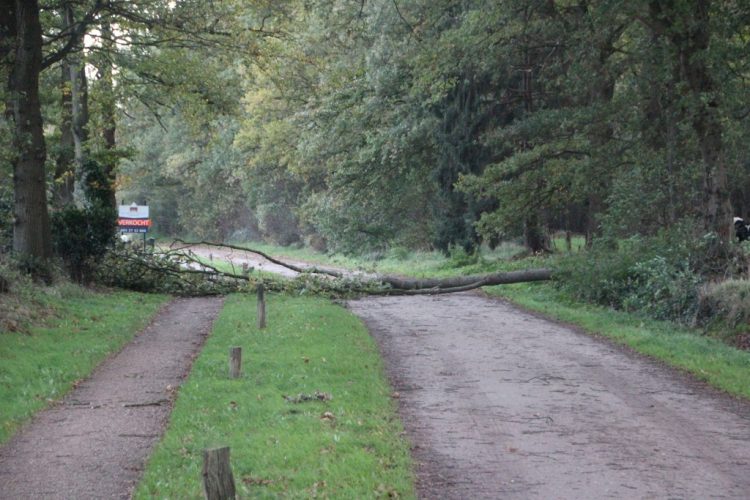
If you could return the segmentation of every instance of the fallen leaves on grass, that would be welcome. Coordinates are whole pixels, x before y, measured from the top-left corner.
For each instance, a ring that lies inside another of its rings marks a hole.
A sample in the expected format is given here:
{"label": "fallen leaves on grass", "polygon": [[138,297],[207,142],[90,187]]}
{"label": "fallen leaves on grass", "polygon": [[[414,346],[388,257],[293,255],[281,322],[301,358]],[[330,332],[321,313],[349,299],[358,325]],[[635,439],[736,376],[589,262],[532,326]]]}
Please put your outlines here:
{"label": "fallen leaves on grass", "polygon": [[255,478],[250,476],[246,476],[242,478],[243,483],[250,486],[266,486],[270,485],[274,483],[274,481],[270,479],[259,478]]}
{"label": "fallen leaves on grass", "polygon": [[400,496],[398,492],[393,488],[384,484],[380,484],[376,490],[376,494],[378,497],[399,498]]}
{"label": "fallen leaves on grass", "polygon": [[298,403],[313,401],[328,401],[332,400],[332,395],[329,393],[318,391],[316,391],[312,394],[301,393],[296,396],[291,396],[283,395],[283,398],[288,402],[297,404]]}

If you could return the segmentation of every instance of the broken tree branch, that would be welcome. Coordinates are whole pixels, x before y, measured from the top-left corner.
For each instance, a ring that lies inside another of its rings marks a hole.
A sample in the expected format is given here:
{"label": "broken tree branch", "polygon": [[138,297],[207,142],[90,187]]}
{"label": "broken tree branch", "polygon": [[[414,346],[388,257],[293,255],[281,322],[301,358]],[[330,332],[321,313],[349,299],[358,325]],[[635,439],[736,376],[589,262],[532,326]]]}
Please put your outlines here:
{"label": "broken tree branch", "polygon": [[[488,274],[442,278],[417,279],[390,275],[357,276],[363,283],[362,293],[380,295],[428,295],[463,292],[481,287],[524,282],[544,281],[552,279],[552,269],[541,268]],[[304,267],[292,264],[273,257],[264,252],[244,246],[203,241],[188,242],[177,238],[170,246],[166,254],[178,255],[193,262],[199,262],[193,256],[192,248],[211,246],[255,254],[273,263],[301,274],[319,274],[336,278],[353,278],[353,274],[331,269],[318,267]],[[228,277],[244,278],[241,276],[228,274],[202,262],[202,265]],[[381,284],[382,288],[367,286]]]}

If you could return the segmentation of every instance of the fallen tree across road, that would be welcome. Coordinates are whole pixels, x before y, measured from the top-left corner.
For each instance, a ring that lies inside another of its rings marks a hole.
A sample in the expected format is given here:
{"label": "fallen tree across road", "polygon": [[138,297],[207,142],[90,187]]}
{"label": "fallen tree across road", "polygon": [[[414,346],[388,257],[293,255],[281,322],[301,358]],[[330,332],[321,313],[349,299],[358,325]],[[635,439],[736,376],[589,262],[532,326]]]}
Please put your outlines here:
{"label": "fallen tree across road", "polygon": [[447,278],[414,279],[385,275],[379,275],[377,279],[391,286],[391,291],[407,295],[437,293],[454,293],[474,289],[479,287],[526,282],[545,281],[552,279],[552,273],[550,269],[543,268],[541,269],[534,269],[504,272],[481,275],[462,276]]}
{"label": "fallen tree across road", "polygon": [[[552,270],[543,268],[444,278],[416,279],[398,276],[360,273],[284,261],[261,251],[242,246],[204,241],[190,242],[178,239],[165,249],[151,254],[139,254],[130,251],[114,258],[135,269],[146,269],[153,274],[162,270],[165,277],[175,281],[180,275],[190,276],[190,280],[178,279],[179,284],[174,291],[158,290],[187,295],[200,295],[222,293],[247,289],[256,283],[264,282],[269,290],[299,289],[311,289],[333,295],[431,295],[461,292],[487,286],[526,282],[552,280]],[[267,262],[294,273],[285,279],[277,278],[270,284],[268,276],[255,272]],[[226,261],[229,267],[213,261],[214,254],[218,261]],[[248,253],[263,259],[250,258]],[[124,280],[124,286],[128,287],[128,280]]]}

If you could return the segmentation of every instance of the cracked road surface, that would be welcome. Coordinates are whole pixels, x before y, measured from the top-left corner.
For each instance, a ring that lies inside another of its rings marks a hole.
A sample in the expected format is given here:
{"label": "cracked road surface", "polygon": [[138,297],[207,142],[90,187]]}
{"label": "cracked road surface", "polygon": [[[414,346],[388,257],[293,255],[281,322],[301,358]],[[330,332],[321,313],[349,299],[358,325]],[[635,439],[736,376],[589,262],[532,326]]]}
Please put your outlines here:
{"label": "cracked road surface", "polygon": [[398,393],[400,412],[413,447],[420,498],[583,499],[622,498],[750,498],[750,404],[730,398],[671,369],[603,341],[514,308],[508,304],[476,293],[436,296],[366,298],[348,302],[348,307],[362,318],[379,343],[393,387]]}

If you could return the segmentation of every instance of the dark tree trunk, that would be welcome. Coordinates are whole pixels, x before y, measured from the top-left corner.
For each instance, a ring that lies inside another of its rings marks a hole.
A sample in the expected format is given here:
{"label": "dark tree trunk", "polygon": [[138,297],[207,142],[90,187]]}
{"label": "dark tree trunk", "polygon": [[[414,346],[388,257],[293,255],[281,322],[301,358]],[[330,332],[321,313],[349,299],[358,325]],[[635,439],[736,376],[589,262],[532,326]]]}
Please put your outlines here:
{"label": "dark tree trunk", "polygon": [[59,208],[70,205],[73,201],[74,177],[75,173],[74,160],[74,143],[72,127],[72,106],[70,82],[70,69],[68,63],[64,60],[61,65],[61,132],[59,153],[56,159],[56,166],[54,178],[53,202],[55,206]]}
{"label": "dark tree trunk", "polygon": [[14,224],[13,247],[14,252],[44,260],[50,259],[52,253],[49,217],[47,206],[45,166],[46,153],[39,95],[39,75],[41,71],[42,49],[42,32],[39,17],[38,0],[15,0],[12,6],[5,2],[4,11],[10,6],[15,18],[15,52],[9,80],[9,96],[14,124],[14,147],[16,154],[13,162],[14,182]]}
{"label": "dark tree trunk", "polygon": [[727,173],[722,136],[723,131],[716,94],[717,90],[714,79],[705,61],[705,54],[710,40],[709,13],[710,1],[698,1],[695,10],[696,23],[691,24],[693,28],[680,59],[686,79],[694,96],[694,106],[692,120],[693,129],[697,136],[703,163],[704,220],[704,230],[715,232],[722,243],[728,243],[732,237],[732,222]]}
{"label": "dark tree trunk", "polygon": [[651,15],[659,28],[663,29],[676,50],[679,60],[680,73],[689,90],[691,104],[687,111],[690,115],[692,128],[696,135],[703,163],[703,225],[705,230],[715,233],[718,237],[717,255],[725,255],[723,248],[732,240],[732,217],[722,134],[723,130],[719,110],[717,86],[706,59],[711,36],[710,19],[711,0],[696,0],[678,6],[671,2],[654,1],[650,5]]}
{"label": "dark tree trunk", "polygon": [[[594,238],[600,235],[601,231],[598,218],[607,208],[605,199],[610,187],[611,172],[606,168],[610,161],[608,147],[614,135],[612,123],[606,122],[598,125],[591,131],[592,154],[596,168],[591,173],[589,192],[585,202],[586,212],[586,226],[585,243],[587,248],[591,248]],[[616,78],[609,66],[609,60],[615,52],[615,46],[624,29],[624,24],[611,30],[597,45],[598,56],[594,61],[591,73],[592,83],[587,96],[589,105],[598,106],[610,104],[614,96]]]}
{"label": "dark tree trunk", "polygon": [[15,9],[15,0],[0,0],[0,63],[4,67],[8,67],[12,64],[17,32],[16,28]]}
{"label": "dark tree trunk", "polygon": [[[72,131],[75,161],[75,179],[74,196],[76,204],[80,206],[87,204],[85,184],[87,174],[85,167],[86,144],[88,139],[88,123],[89,119],[88,102],[88,88],[84,62],[82,53],[72,53],[68,58],[71,95],[72,123]],[[65,25],[71,27],[75,25],[73,6],[69,4],[65,8]]]}
{"label": "dark tree trunk", "polygon": [[[115,115],[116,105],[115,92],[113,80],[113,69],[111,61],[105,58],[100,68],[102,89],[102,113],[103,127],[102,136],[104,141],[104,145],[108,152],[114,153],[116,146],[116,126]],[[116,209],[115,185],[117,160],[113,153],[106,156],[104,168],[106,177],[109,183],[109,203],[112,208]],[[114,51],[111,27],[108,22],[104,22],[101,27],[103,42],[103,47],[108,51]]]}
{"label": "dark tree trunk", "polygon": [[[540,223],[538,209],[535,207],[529,207],[529,212],[526,216],[524,222],[524,242],[527,249],[533,253],[547,252],[550,250],[549,239],[545,235]],[[522,71],[523,84],[522,82],[524,108],[529,117],[534,111],[533,74],[534,65],[528,49],[525,49],[525,66]],[[522,147],[525,150],[529,149],[529,143],[525,140]],[[541,185],[537,186],[541,189]]]}
{"label": "dark tree trunk", "polygon": [[592,248],[594,239],[599,233],[599,226],[597,217],[602,211],[602,204],[598,193],[593,193],[589,195],[584,204],[586,210],[585,233],[585,244],[586,248]]}
{"label": "dark tree trunk", "polygon": [[550,251],[550,241],[539,223],[536,213],[531,213],[526,219],[524,223],[524,239],[525,245],[532,253],[545,253]]}

